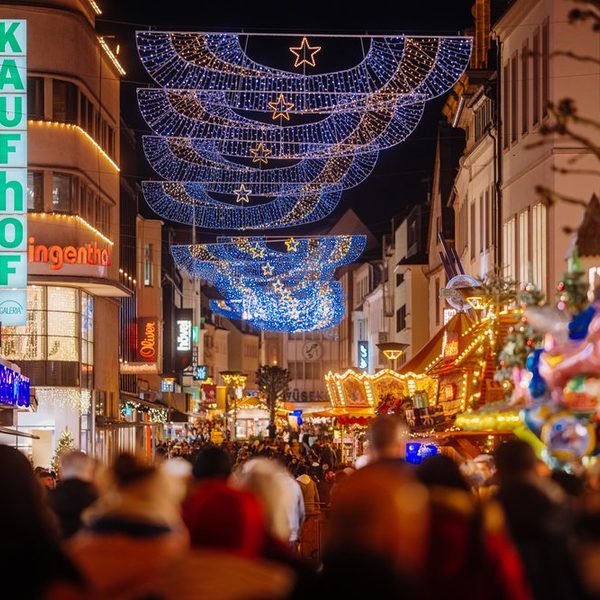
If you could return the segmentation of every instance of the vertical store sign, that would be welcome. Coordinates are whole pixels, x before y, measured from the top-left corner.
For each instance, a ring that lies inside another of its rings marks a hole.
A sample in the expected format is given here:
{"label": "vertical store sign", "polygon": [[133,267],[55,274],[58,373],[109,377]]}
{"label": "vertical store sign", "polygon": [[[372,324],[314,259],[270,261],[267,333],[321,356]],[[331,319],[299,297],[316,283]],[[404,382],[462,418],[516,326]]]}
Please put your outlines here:
{"label": "vertical store sign", "polygon": [[27,113],[26,20],[0,20],[0,324],[5,325],[26,325],[27,271]]}
{"label": "vertical store sign", "polygon": [[369,366],[369,356],[368,341],[358,341],[358,368],[367,370]]}
{"label": "vertical store sign", "polygon": [[176,369],[183,371],[192,365],[193,357],[193,330],[192,326],[193,314],[193,309],[177,309],[175,314],[176,318]]}
{"label": "vertical store sign", "polygon": [[140,317],[137,321],[137,361],[142,362],[153,363],[157,361],[158,347],[158,320],[155,318]]}

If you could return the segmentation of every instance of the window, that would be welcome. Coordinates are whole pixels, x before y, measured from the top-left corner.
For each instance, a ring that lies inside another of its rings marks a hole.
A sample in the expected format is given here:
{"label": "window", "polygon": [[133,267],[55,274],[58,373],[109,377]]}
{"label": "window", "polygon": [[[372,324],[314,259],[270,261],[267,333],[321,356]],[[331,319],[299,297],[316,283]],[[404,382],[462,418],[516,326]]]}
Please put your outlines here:
{"label": "window", "polygon": [[521,54],[521,67],[522,93],[521,128],[522,134],[527,134],[529,122],[529,52],[528,41],[525,41],[522,47]]}
{"label": "window", "polygon": [[396,331],[399,332],[406,328],[406,305],[402,305],[396,312]]}
{"label": "window", "polygon": [[459,216],[459,238],[460,242],[459,249],[459,253],[462,255],[468,245],[468,202],[464,201],[460,207]]}
{"label": "window", "polygon": [[405,276],[403,275],[405,274],[397,273],[396,274],[396,286],[400,286],[404,281]]}
{"label": "window", "polygon": [[473,261],[475,257],[476,247],[476,206],[474,201],[470,205],[470,237],[469,241],[470,251],[470,257]]}
{"label": "window", "polygon": [[549,91],[549,59],[550,61],[549,52],[549,23],[547,19],[542,26],[542,103],[542,114],[544,117],[548,115]]}
{"label": "window", "polygon": [[511,142],[516,142],[518,138],[518,69],[517,54],[515,53],[511,60]]}
{"label": "window", "polygon": [[484,223],[485,242],[484,247],[489,249],[492,245],[492,228],[493,212],[493,208],[490,201],[491,194],[490,193],[490,188],[485,189],[485,196],[484,203],[486,214],[485,225]]}
{"label": "window", "polygon": [[480,243],[479,248],[480,253],[484,252],[486,248],[486,222],[485,224],[486,213],[484,201],[484,194],[482,193],[479,199],[479,214],[480,228],[479,226],[480,234],[479,238]]}
{"label": "window", "polygon": [[53,173],[52,196],[52,212],[65,213],[73,214],[77,208],[76,197],[76,178],[68,174]]}
{"label": "window", "polygon": [[532,119],[534,125],[539,123],[540,117],[540,62],[541,58],[540,53],[540,45],[539,28],[534,32],[533,39],[533,49],[532,53],[533,67],[533,74],[532,81],[533,85],[532,104]]}
{"label": "window", "polygon": [[153,285],[153,244],[145,244],[144,247],[144,285],[148,287]]}
{"label": "window", "polygon": [[509,65],[508,63],[503,66],[503,98],[502,109],[503,147],[505,149],[509,147],[509,141],[510,137],[509,130],[510,122],[509,124],[510,115],[509,92],[510,87],[509,74]]}
{"label": "window", "polygon": [[504,223],[503,228],[503,264],[505,276],[506,278],[516,280],[515,249],[515,228],[516,220],[514,216]]}
{"label": "window", "polygon": [[529,211],[525,210],[519,214],[519,237],[518,241],[519,257],[519,280],[524,283],[529,280]]}
{"label": "window", "polygon": [[439,278],[435,278],[435,321],[437,327],[440,323],[440,282]]}
{"label": "window", "polygon": [[44,212],[43,191],[43,172],[28,171],[27,191],[28,205],[27,207],[28,211],[35,212]]}
{"label": "window", "polygon": [[532,282],[543,291],[546,289],[546,238],[547,234],[546,227],[546,205],[539,203],[532,207]]}
{"label": "window", "polygon": [[495,185],[492,185],[490,189],[490,205],[491,209],[489,214],[491,215],[490,224],[490,230],[491,234],[489,238],[490,242],[490,245],[495,246],[497,245],[497,235],[498,219],[496,199],[496,190]]}
{"label": "window", "polygon": [[27,77],[27,113],[28,119],[39,120],[44,120],[44,79],[41,77]]}
{"label": "window", "polygon": [[53,82],[53,120],[65,123],[77,123],[77,99],[78,89],[73,83],[55,79]]}

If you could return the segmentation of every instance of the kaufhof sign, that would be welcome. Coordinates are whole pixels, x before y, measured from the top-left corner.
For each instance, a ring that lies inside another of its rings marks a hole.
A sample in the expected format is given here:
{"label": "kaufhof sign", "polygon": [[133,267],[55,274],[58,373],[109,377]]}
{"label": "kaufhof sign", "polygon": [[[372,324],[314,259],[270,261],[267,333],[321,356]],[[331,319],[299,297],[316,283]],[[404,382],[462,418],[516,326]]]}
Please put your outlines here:
{"label": "kaufhof sign", "polygon": [[26,20],[0,20],[0,324],[5,325],[26,325],[27,271],[27,105]]}

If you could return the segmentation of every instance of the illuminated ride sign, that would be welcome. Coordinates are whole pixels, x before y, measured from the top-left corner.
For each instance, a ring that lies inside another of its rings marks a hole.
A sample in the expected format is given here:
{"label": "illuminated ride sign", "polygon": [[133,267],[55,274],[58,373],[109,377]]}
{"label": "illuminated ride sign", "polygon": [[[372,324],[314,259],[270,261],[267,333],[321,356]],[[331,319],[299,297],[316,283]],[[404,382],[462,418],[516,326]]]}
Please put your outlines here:
{"label": "illuminated ride sign", "polygon": [[27,106],[26,20],[0,20],[0,324],[13,326],[26,324],[27,277]]}
{"label": "illuminated ride sign", "polygon": [[153,363],[157,361],[158,338],[158,322],[156,318],[150,318],[144,317],[138,319],[137,351],[137,357],[138,361],[143,362]]}

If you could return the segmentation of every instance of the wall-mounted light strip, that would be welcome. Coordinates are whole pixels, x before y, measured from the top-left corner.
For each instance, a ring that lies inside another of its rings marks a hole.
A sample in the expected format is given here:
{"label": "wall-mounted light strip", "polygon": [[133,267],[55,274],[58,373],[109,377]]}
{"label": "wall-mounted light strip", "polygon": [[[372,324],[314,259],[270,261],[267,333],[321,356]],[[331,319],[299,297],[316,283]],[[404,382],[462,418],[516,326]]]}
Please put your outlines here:
{"label": "wall-mounted light strip", "polygon": [[38,213],[30,212],[27,216],[38,218],[46,218],[66,220],[74,220],[78,224],[80,224],[99,237],[108,244],[112,246],[114,242],[78,215],[72,215],[52,213]]}
{"label": "wall-mounted light strip", "polygon": [[101,15],[102,13],[102,11],[97,3],[93,0],[88,0],[88,2],[94,11],[96,15]]}
{"label": "wall-mounted light strip", "polygon": [[58,127],[66,129],[70,129],[78,131],[81,134],[90,142],[94,145],[94,146],[113,167],[116,171],[120,171],[119,167],[99,144],[82,128],[79,125],[45,120],[29,120],[28,125],[40,125]]}
{"label": "wall-mounted light strip", "polygon": [[101,46],[109,57],[113,63],[115,67],[121,76],[125,76],[126,72],[121,65],[115,55],[110,48],[102,36],[98,36],[98,40]]}

